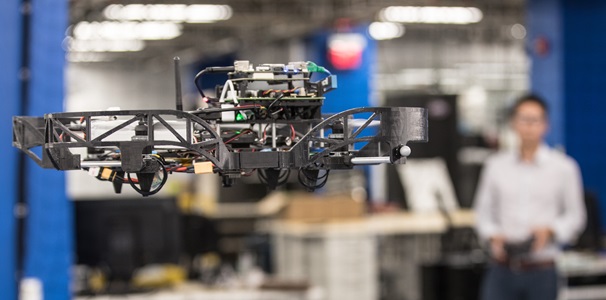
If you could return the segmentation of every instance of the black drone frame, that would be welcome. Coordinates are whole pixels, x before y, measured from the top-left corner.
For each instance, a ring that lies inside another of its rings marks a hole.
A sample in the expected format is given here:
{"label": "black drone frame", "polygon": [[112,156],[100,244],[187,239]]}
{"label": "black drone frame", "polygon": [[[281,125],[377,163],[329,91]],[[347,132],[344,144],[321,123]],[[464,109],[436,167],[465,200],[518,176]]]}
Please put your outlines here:
{"label": "black drone frame", "polygon": [[[162,156],[153,154],[155,150],[194,153],[197,161],[212,165],[212,172],[222,175],[224,186],[231,186],[234,180],[245,174],[247,170],[258,170],[260,179],[271,189],[282,183],[292,169],[299,169],[299,181],[310,191],[325,185],[329,169],[350,169],[357,165],[368,165],[384,163],[404,163],[410,151],[406,143],[427,141],[427,113],[424,108],[404,107],[368,107],[351,109],[323,118],[316,112],[313,117],[292,119],[287,118],[250,120],[243,122],[225,122],[221,118],[221,112],[242,110],[242,107],[203,109],[189,112],[183,111],[179,65],[179,58],[175,59],[176,110],[141,110],[49,113],[42,117],[17,116],[13,118],[13,146],[21,150],[42,167],[60,170],[73,170],[100,167],[111,169],[114,188],[119,194],[123,183],[128,182],[138,192],[145,196],[156,193],[166,181],[170,169]],[[228,125],[246,126],[254,124],[272,126],[272,148],[264,147],[258,152],[253,148],[236,148],[228,146],[221,135],[221,126]],[[306,128],[294,145],[287,147],[276,147],[276,126],[281,124]],[[101,160],[81,159],[81,155],[71,153],[74,148],[86,148],[89,154],[100,149],[119,149],[119,159]],[[333,77],[329,76],[320,82],[306,83],[305,89],[316,90],[319,96],[333,88]],[[100,132],[92,130],[94,120],[121,120],[121,124]],[[235,71],[235,67],[212,67],[202,71],[196,76],[195,83],[205,97],[198,83],[203,73],[222,73]],[[136,124],[135,135],[128,140],[107,139],[112,135]],[[309,100],[302,98],[292,105],[304,107],[321,107],[323,98]],[[181,133],[169,121],[185,122],[185,132]],[[158,172],[163,172],[162,181],[158,188],[152,188]],[[157,137],[156,127],[166,130],[162,140]],[[256,99],[251,106],[258,108],[266,103]],[[366,129],[378,124],[378,128],[369,135]],[[134,172],[137,176],[137,187],[131,177]],[[269,108],[279,100],[270,98]],[[195,139],[194,132],[206,132]],[[288,101],[279,105],[286,107],[291,105]],[[166,131],[171,133],[171,139],[166,139]],[[40,148],[42,153],[36,153],[35,148]]]}
{"label": "black drone frame", "polygon": [[[24,152],[42,167],[63,170],[75,170],[91,165],[81,160],[80,155],[72,154],[70,148],[119,148],[121,155],[119,167],[124,173],[145,173],[146,165],[144,157],[144,150],[162,145],[195,152],[214,164],[214,171],[227,179],[238,178],[243,170],[250,169],[278,170],[283,169],[327,170],[334,169],[349,169],[356,165],[387,163],[404,163],[405,159],[399,150],[409,142],[427,141],[427,118],[425,108],[383,107],[373,108],[355,108],[330,116],[315,126],[287,151],[250,152],[230,150],[210,124],[192,113],[175,110],[140,110],[118,111],[76,112],[47,114],[43,117],[13,117],[13,145]],[[175,140],[155,140],[155,126],[148,126],[144,140],[112,141],[105,141],[106,138],[132,124],[143,120],[148,124],[160,123],[174,136]],[[126,117],[127,120],[95,137],[91,135],[91,120],[98,117]],[[166,121],[168,117],[185,121],[186,135],[182,135]],[[197,142],[193,141],[191,133],[195,129],[201,129],[210,133],[212,138]],[[324,137],[322,133],[330,130],[338,123],[342,124],[343,135],[339,138]],[[350,125],[353,115],[370,114],[360,126],[354,127]],[[379,122],[379,128],[375,134],[362,136],[363,131],[374,122]],[[37,146],[42,148],[41,157],[33,151]],[[107,165],[118,166],[109,162],[98,162],[99,165]],[[359,150],[353,150],[355,144],[364,144]],[[82,120],[81,125],[73,125],[76,120]],[[83,137],[77,131],[84,132]]]}

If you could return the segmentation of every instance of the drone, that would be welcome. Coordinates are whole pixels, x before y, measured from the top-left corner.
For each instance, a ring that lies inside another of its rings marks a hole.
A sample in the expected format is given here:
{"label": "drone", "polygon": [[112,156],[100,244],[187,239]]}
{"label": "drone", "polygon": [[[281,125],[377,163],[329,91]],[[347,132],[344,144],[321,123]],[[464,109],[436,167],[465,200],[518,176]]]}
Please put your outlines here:
{"label": "drone", "polygon": [[[403,164],[411,153],[408,142],[427,142],[427,113],[424,108],[410,107],[368,107],[354,108],[330,115],[323,114],[322,109],[327,93],[337,88],[337,78],[326,69],[312,62],[290,62],[286,64],[267,64],[253,65],[249,61],[237,60],[232,66],[210,67],[204,69],[195,76],[194,82],[202,98],[203,107],[190,111],[183,111],[179,58],[175,57],[176,106],[174,110],[120,110],[50,113],[41,117],[13,116],[13,145],[35,161],[40,167],[61,170],[83,170],[100,180],[111,182],[116,193],[120,193],[125,183],[145,197],[159,192],[171,173],[218,174],[224,187],[232,186],[237,179],[256,172],[261,182],[273,190],[287,181],[292,170],[298,171],[298,181],[310,192],[326,185],[330,170],[349,169],[359,165]],[[215,88],[215,97],[205,95],[202,85],[203,76],[214,73],[227,75],[226,83]],[[312,76],[321,78],[312,82]]]}

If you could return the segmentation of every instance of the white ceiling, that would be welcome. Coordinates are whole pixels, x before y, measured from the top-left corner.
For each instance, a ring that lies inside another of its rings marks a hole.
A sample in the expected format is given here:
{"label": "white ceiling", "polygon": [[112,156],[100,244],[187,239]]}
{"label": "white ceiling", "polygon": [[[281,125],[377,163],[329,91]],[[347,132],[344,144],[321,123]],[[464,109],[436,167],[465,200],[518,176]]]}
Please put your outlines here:
{"label": "white ceiling", "polygon": [[[465,25],[406,25],[406,35],[401,38],[409,42],[414,41],[424,42],[452,40],[474,43],[501,43],[506,44],[514,42],[507,31],[510,26],[517,23],[524,23],[524,0],[436,0],[414,1],[364,0],[229,0],[199,1],[183,0],[180,4],[229,4],[233,10],[233,15],[230,20],[209,24],[184,24],[183,34],[175,39],[160,41],[148,41],[145,49],[140,52],[103,54],[109,60],[146,60],[161,56],[185,55],[197,58],[213,56],[240,49],[261,48],[270,45],[278,46],[291,40],[305,36],[320,29],[333,27],[336,21],[341,18],[347,18],[354,24],[376,21],[380,9],[392,5],[472,6],[480,8],[485,16],[479,24]],[[70,0],[70,23],[74,24],[83,21],[104,21],[102,10],[110,4],[158,4],[177,3],[173,1],[141,0],[135,1],[95,0]]]}

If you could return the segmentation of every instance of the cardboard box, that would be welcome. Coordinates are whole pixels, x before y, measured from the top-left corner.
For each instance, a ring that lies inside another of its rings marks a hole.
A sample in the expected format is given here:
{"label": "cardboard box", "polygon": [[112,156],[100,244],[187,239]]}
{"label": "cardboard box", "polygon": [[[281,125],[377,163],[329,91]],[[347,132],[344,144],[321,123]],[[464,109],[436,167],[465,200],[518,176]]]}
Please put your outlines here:
{"label": "cardboard box", "polygon": [[345,220],[358,219],[364,216],[366,211],[366,206],[364,202],[353,200],[350,196],[346,195],[325,196],[308,193],[292,193],[286,194],[287,200],[281,215],[282,219],[291,221],[310,222],[325,222]]}

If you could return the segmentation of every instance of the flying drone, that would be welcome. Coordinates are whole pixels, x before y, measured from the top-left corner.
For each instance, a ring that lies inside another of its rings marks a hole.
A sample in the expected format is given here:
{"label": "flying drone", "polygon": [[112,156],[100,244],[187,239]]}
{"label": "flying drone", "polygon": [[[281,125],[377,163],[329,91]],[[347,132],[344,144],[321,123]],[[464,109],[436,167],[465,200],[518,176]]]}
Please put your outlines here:
{"label": "flying drone", "polygon": [[[183,111],[179,59],[175,58],[176,110],[128,110],[50,113],[41,117],[17,116],[13,118],[13,146],[21,150],[42,167],[60,170],[84,170],[100,180],[112,182],[115,193],[120,193],[124,184],[128,184],[141,195],[148,196],[159,192],[170,174],[177,172],[200,174],[215,173],[222,177],[223,186],[229,187],[239,178],[257,173],[261,181],[272,189],[286,182],[292,170],[297,170],[299,182],[310,191],[320,188],[327,182],[329,171],[336,169],[350,169],[357,165],[392,164],[404,164],[410,152],[407,142],[427,142],[427,114],[425,108],[403,107],[372,107],[354,108],[332,115],[321,114],[325,94],[337,88],[336,76],[312,62],[291,62],[287,64],[263,64],[255,66],[248,61],[235,61],[233,66],[205,68],[196,75],[194,81],[204,102],[204,106],[192,111]],[[205,95],[201,85],[204,75],[220,72],[228,77],[224,85],[216,86],[215,97]],[[34,152],[35,148],[42,148],[41,155]],[[313,74],[322,79],[312,82]]]}

